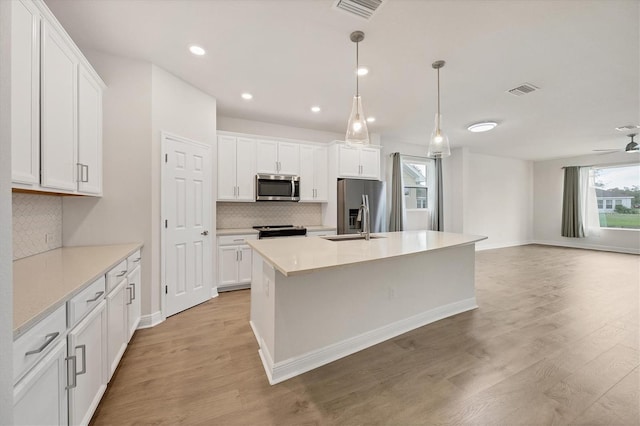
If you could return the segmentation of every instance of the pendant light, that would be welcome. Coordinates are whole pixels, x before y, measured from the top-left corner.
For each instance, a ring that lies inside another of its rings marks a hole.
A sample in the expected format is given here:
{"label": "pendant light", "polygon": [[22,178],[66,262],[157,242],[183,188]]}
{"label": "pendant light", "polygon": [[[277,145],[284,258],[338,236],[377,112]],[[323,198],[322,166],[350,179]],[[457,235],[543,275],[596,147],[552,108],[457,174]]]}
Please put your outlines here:
{"label": "pendant light", "polygon": [[353,98],[351,114],[348,121],[348,126],[345,139],[347,144],[352,144],[369,145],[369,137],[366,119],[363,111],[361,98],[359,92],[359,77],[358,73],[359,65],[359,44],[364,38],[364,33],[361,31],[355,31],[350,34],[350,40],[356,44],[356,94]]}
{"label": "pendant light", "polygon": [[432,67],[437,70],[437,112],[435,116],[435,126],[430,138],[427,156],[430,158],[442,158],[450,156],[450,150],[449,141],[447,135],[442,131],[441,126],[440,99],[440,80],[439,76],[440,68],[444,67],[445,61],[440,60],[433,63]]}

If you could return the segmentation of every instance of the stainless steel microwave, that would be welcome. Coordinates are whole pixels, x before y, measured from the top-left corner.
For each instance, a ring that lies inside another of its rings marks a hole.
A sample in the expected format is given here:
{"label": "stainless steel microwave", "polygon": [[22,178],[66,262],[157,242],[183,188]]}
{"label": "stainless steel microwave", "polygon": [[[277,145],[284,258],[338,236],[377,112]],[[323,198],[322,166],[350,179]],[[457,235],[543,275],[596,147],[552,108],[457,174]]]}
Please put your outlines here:
{"label": "stainless steel microwave", "polygon": [[261,174],[256,175],[256,201],[299,201],[300,197],[299,176]]}

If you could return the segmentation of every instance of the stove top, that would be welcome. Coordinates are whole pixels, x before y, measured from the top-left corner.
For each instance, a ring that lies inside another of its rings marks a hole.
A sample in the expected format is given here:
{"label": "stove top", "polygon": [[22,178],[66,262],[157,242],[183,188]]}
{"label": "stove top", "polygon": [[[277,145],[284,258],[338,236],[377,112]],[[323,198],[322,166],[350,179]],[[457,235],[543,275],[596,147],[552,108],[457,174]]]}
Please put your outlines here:
{"label": "stove top", "polygon": [[300,226],[288,225],[262,225],[258,226],[253,226],[253,229],[259,230],[259,239],[266,238],[280,237],[295,236],[302,236],[306,235],[307,231],[305,227]]}

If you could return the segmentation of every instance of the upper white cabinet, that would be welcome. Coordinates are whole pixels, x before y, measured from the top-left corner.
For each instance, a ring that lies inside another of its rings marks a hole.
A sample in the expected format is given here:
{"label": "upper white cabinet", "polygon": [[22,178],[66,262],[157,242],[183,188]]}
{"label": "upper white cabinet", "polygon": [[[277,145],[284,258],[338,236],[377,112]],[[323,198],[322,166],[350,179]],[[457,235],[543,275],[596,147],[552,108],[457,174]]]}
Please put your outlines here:
{"label": "upper white cabinet", "polygon": [[217,197],[218,201],[255,201],[254,184],[256,172],[256,164],[255,166],[256,153],[255,140],[249,138],[229,136],[218,136],[218,193]]}
{"label": "upper white cabinet", "polygon": [[258,140],[256,143],[256,173],[273,174],[296,175],[300,174],[299,153],[299,143],[281,142],[269,140]]}
{"label": "upper white cabinet", "polygon": [[105,87],[101,80],[43,2],[34,2],[30,0],[19,0],[12,3],[11,75],[12,83],[12,177],[14,188],[60,193],[102,195],[102,93]]}
{"label": "upper white cabinet", "polygon": [[338,177],[342,177],[366,179],[379,179],[380,171],[380,152],[378,148],[343,145],[338,145]]}
{"label": "upper white cabinet", "polygon": [[300,201],[326,202],[328,198],[328,150],[326,147],[310,145],[300,145]]}
{"label": "upper white cabinet", "polygon": [[40,137],[39,133],[40,123],[40,100],[40,15],[31,1],[12,1],[11,54],[11,127],[12,149],[12,178],[13,182],[29,185],[37,185],[39,181]]}

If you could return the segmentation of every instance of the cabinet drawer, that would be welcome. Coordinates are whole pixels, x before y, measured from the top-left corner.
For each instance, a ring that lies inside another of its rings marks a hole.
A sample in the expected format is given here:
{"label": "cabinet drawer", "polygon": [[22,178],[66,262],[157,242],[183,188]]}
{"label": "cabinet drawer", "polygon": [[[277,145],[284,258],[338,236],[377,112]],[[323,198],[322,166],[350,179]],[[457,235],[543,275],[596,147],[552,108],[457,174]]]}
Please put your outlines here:
{"label": "cabinet drawer", "polygon": [[48,351],[60,338],[64,338],[66,330],[66,306],[62,305],[16,340],[13,344],[13,360],[14,382],[19,378],[40,359],[45,355]]}
{"label": "cabinet drawer", "polygon": [[107,272],[106,277],[106,290],[109,294],[120,282],[124,277],[128,271],[127,260],[124,260],[118,264],[118,265]]}
{"label": "cabinet drawer", "polygon": [[127,269],[129,273],[133,271],[135,267],[139,265],[141,260],[141,251],[137,250],[134,254],[130,255],[127,259]]}
{"label": "cabinet drawer", "polygon": [[105,295],[105,277],[102,276],[73,298],[68,303],[68,308],[69,328],[71,328],[81,319],[103,300]]}
{"label": "cabinet drawer", "polygon": [[218,246],[229,245],[237,245],[244,244],[248,240],[253,240],[258,239],[258,234],[248,234],[244,235],[234,235],[218,236]]}

